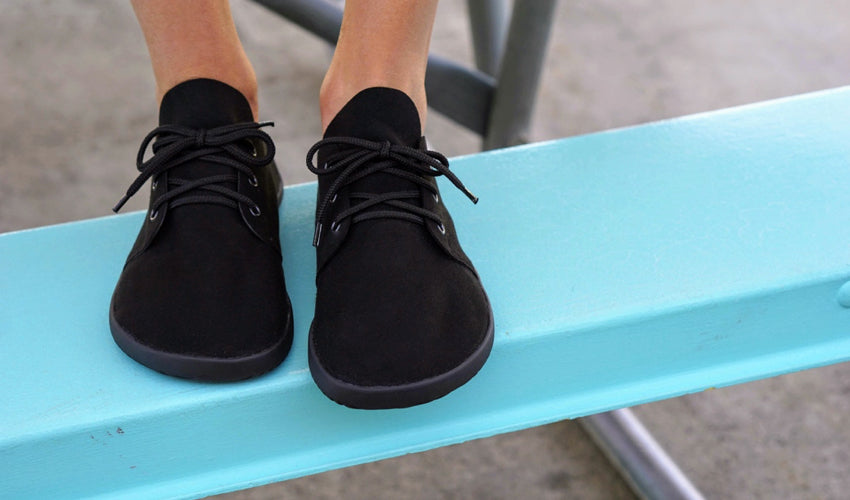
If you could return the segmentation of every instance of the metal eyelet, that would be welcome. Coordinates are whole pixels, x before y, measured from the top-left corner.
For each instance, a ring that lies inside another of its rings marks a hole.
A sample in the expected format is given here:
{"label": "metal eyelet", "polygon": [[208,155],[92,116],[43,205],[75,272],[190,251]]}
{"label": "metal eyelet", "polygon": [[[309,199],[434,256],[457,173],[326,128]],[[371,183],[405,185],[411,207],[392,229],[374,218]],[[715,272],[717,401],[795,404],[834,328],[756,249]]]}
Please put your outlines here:
{"label": "metal eyelet", "polygon": [[333,221],[331,225],[331,230],[334,232],[338,232],[341,226],[341,224],[336,221]]}
{"label": "metal eyelet", "polygon": [[256,176],[257,175],[251,175],[248,179],[248,183],[253,187],[258,187],[258,180]]}
{"label": "metal eyelet", "polygon": [[335,193],[329,202],[330,203],[332,204],[335,203],[338,197],[339,196]]}
{"label": "metal eyelet", "polygon": [[445,234],[446,232],[445,225],[444,227],[443,223],[439,223],[437,227],[441,234]]}
{"label": "metal eyelet", "polygon": [[149,216],[149,220],[154,221],[158,216],[158,210],[154,210]]}
{"label": "metal eyelet", "polygon": [[156,190],[158,185],[158,181],[156,180],[152,180],[151,185],[151,190],[154,191]]}
{"label": "metal eyelet", "polygon": [[250,207],[249,211],[251,215],[256,216],[260,216],[261,214],[261,210],[259,206],[257,205],[253,205],[255,206]]}

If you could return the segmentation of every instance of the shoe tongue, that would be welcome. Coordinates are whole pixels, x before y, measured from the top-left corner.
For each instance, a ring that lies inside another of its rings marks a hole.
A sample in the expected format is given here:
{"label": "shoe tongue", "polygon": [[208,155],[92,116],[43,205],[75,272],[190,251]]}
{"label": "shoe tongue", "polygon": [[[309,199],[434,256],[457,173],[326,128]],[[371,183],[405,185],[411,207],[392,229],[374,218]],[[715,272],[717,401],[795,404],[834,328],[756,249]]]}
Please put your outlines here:
{"label": "shoe tongue", "polygon": [[376,87],[363,90],[353,97],[339,112],[326,129],[324,137],[355,137],[367,140],[381,142],[388,140],[392,143],[415,147],[421,136],[419,114],[413,102],[405,93],[391,88]]}
{"label": "shoe tongue", "polygon": [[179,84],[168,91],[163,98],[160,108],[159,121],[160,125],[170,124],[183,126],[195,129],[208,129],[240,122],[254,122],[253,114],[250,106],[245,97],[236,89],[224,83],[209,79],[194,79]]}
{"label": "shoe tongue", "polygon": [[[387,142],[416,148],[421,138],[421,130],[419,113],[413,101],[403,92],[391,88],[376,87],[363,90],[353,97],[339,112],[327,127],[324,137],[353,137],[378,142]],[[393,191],[415,190],[419,187],[412,182],[391,174],[383,173],[376,173],[350,184],[351,191],[378,193]]]}
{"label": "shoe tongue", "polygon": [[[168,91],[163,98],[160,106],[159,125],[178,125],[198,130],[203,129],[207,130],[225,125],[242,122],[254,122],[253,113],[247,99],[236,89],[222,82],[209,79],[194,79],[179,84]],[[190,180],[209,175],[228,174],[233,172],[232,168],[219,164],[197,160],[181,165],[170,170],[168,175]]]}

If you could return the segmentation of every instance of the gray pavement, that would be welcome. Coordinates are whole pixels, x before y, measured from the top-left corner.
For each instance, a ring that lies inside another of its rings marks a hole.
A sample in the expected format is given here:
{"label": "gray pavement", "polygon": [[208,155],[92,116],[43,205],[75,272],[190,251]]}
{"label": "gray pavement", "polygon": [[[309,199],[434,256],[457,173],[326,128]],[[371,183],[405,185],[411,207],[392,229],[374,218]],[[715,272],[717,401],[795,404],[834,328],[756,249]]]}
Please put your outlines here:
{"label": "gray pavement", "polygon": [[[672,0],[573,0],[560,3],[531,135],[532,140],[558,138],[843,85],[850,81],[849,31],[850,2],[774,0],[687,2]],[[142,37],[127,2],[5,0],[0,9],[0,232],[106,215],[135,176],[134,160],[139,141],[155,124],[153,85]],[[835,499],[850,498],[850,365],[839,365],[640,406],[634,411],[708,498]],[[225,495],[231,499],[296,498],[633,498],[629,491],[575,422],[565,422]],[[272,133],[280,152],[278,158],[289,184],[313,180],[303,165],[304,152],[321,134],[316,109],[317,89],[330,56],[330,48],[250,3],[233,1],[237,23],[261,84],[261,117],[277,121]],[[460,0],[442,1],[433,42],[433,51],[466,64],[472,61],[464,5]],[[432,113],[428,133],[433,144],[451,156],[474,152],[480,143],[476,137]],[[142,209],[147,201],[140,194],[125,210]]]}

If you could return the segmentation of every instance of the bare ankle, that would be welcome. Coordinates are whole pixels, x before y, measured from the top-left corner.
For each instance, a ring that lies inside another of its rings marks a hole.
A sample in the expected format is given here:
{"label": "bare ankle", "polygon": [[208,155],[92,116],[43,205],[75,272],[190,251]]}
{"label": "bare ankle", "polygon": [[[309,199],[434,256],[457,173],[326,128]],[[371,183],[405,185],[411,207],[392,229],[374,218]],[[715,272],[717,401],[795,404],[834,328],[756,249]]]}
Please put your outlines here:
{"label": "bare ankle", "polygon": [[133,6],[146,40],[157,86],[158,101],[173,87],[186,81],[199,78],[208,78],[223,82],[235,88],[243,94],[249,102],[257,120],[257,82],[252,66],[240,43],[231,14],[228,2],[209,0],[205,2],[173,2],[169,0],[133,0]]}

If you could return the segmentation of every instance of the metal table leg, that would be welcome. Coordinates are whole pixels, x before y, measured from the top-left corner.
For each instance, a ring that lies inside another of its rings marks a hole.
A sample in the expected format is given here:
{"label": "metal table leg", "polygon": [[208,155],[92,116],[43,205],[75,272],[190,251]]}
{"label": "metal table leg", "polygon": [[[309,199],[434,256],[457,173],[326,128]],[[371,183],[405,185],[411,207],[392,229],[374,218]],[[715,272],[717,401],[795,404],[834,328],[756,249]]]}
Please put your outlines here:
{"label": "metal table leg", "polygon": [[503,54],[505,39],[505,35],[509,17],[509,11],[507,0],[468,0],[467,5],[476,63],[476,67],[482,72],[495,77],[498,73]]}
{"label": "metal table leg", "polygon": [[520,144],[527,141],[525,137],[529,125],[538,87],[556,3],[556,0],[517,0],[514,5],[505,50],[500,66],[499,75],[483,146],[485,150]]}
{"label": "metal table leg", "polygon": [[645,499],[684,500],[703,500],[700,493],[629,409],[620,409],[579,419],[580,423],[614,466],[626,480],[636,494]]}

